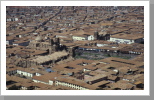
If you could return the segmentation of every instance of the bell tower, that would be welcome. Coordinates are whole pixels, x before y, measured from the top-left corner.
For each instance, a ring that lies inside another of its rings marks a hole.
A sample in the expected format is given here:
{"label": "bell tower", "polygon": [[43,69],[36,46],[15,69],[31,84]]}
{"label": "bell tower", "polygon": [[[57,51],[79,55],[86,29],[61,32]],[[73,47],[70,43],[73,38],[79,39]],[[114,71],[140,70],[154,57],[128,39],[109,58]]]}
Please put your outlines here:
{"label": "bell tower", "polygon": [[53,46],[54,42],[53,39],[49,39],[49,45],[52,46]]}
{"label": "bell tower", "polygon": [[71,48],[68,48],[69,55],[73,57],[75,56],[75,51],[74,47],[69,47]]}
{"label": "bell tower", "polygon": [[55,38],[55,44],[58,45],[60,44],[60,39],[59,38]]}

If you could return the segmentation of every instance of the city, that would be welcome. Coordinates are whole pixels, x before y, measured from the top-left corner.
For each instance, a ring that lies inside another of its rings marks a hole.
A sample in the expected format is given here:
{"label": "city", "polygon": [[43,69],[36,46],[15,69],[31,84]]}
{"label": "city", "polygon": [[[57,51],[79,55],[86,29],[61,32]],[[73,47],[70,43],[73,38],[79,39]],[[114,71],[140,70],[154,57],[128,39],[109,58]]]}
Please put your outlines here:
{"label": "city", "polygon": [[6,89],[9,90],[144,90],[144,6],[7,6],[6,9]]}

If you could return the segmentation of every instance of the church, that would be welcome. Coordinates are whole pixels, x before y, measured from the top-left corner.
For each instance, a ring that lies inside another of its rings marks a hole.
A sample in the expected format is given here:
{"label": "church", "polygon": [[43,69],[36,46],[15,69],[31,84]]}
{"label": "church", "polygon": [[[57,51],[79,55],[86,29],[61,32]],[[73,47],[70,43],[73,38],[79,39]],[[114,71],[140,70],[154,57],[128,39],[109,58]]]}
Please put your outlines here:
{"label": "church", "polygon": [[24,60],[20,60],[17,65],[18,66],[23,67],[27,68],[25,67],[30,67],[40,65],[52,65],[58,62],[66,59],[70,57],[73,57],[75,55],[75,51],[74,48],[70,47],[68,49],[65,45],[61,45],[60,42],[59,38],[51,39],[50,38],[48,42],[45,42],[41,36],[37,36],[36,39],[30,42],[28,47],[27,49],[41,50],[45,50],[48,51],[48,55],[40,56],[36,56],[28,58]]}

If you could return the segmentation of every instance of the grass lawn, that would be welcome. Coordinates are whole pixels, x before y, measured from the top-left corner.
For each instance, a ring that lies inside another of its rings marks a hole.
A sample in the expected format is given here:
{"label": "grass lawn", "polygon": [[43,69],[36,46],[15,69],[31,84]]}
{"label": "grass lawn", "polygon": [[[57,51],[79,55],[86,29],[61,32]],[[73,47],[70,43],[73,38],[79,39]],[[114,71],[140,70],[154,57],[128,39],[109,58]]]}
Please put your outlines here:
{"label": "grass lawn", "polygon": [[[101,54],[96,53],[92,53],[84,52],[82,54],[78,53],[77,52],[75,58],[78,59],[83,58],[81,59],[86,59],[97,60],[104,59],[102,58],[97,57]],[[107,57],[116,57],[124,59],[130,59],[131,57],[124,56],[120,56],[116,55],[113,56],[109,54],[105,54],[102,56]],[[93,59],[92,57],[93,55]],[[88,57],[85,57],[86,56]]]}

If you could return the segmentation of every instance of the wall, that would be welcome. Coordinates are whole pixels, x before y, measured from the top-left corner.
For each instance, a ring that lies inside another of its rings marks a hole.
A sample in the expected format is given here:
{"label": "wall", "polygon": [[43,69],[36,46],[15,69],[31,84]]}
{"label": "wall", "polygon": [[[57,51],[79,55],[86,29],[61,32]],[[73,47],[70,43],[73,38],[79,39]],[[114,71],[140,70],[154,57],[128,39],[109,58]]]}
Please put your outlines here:
{"label": "wall", "polygon": [[101,44],[97,43],[98,48],[99,47],[102,47],[108,44]]}
{"label": "wall", "polygon": [[9,45],[9,41],[6,41],[6,45]]}
{"label": "wall", "polygon": [[59,86],[57,85],[59,85],[68,87],[79,90],[90,90],[81,86],[76,85],[69,83],[57,81],[55,81],[55,85]]}
{"label": "wall", "polygon": [[17,70],[17,74],[23,75],[29,77],[33,77],[33,74],[31,73],[26,72],[19,70]]}
{"label": "wall", "polygon": [[67,38],[67,36],[56,35],[56,38],[60,37],[65,38]]}
{"label": "wall", "polygon": [[85,37],[73,36],[73,38],[72,36],[73,40],[86,40],[86,38]]}
{"label": "wall", "polygon": [[53,85],[53,81],[49,80],[49,85]]}
{"label": "wall", "polygon": [[108,41],[117,42],[118,40],[118,43],[124,43],[129,42],[126,44],[130,44],[134,43],[134,40],[125,39],[115,38],[110,37],[110,40]]}
{"label": "wall", "polygon": [[38,80],[33,79],[33,81],[37,83],[41,83],[45,84],[50,85],[52,84],[51,80],[50,83],[45,82]]}
{"label": "wall", "polygon": [[41,74],[39,73],[34,74],[37,76],[41,76]]}
{"label": "wall", "polygon": [[94,36],[93,35],[89,35],[91,36],[88,36],[88,40],[94,40]]}

